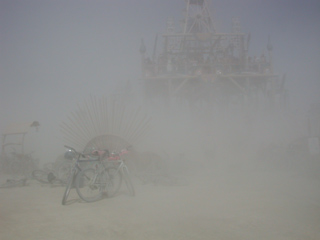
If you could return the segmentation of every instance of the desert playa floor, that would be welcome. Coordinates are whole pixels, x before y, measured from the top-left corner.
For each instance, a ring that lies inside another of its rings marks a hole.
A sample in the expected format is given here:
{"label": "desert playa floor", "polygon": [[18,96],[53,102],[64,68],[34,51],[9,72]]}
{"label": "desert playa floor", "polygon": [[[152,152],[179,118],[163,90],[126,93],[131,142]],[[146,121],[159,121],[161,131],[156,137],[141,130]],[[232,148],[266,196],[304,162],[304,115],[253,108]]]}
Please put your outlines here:
{"label": "desert playa floor", "polygon": [[[72,189],[66,207],[60,204],[65,187],[42,185],[34,180],[27,181],[27,186],[7,189],[0,189],[0,239],[5,240],[30,239],[35,240],[52,239],[59,240],[69,239],[86,240],[90,239],[133,240],[155,240],[159,239],[186,240],[211,240],[215,239],[220,240],[258,240],[270,239],[287,240],[320,240],[320,178],[317,174],[301,173],[297,171],[250,171],[238,169],[228,170],[211,170],[207,168],[183,175],[182,183],[169,186],[165,184],[142,184],[135,178],[136,197],[132,197],[127,194],[124,186],[117,196],[92,203],[86,203],[79,200],[76,191]],[[6,176],[1,175],[1,182],[5,181]]]}

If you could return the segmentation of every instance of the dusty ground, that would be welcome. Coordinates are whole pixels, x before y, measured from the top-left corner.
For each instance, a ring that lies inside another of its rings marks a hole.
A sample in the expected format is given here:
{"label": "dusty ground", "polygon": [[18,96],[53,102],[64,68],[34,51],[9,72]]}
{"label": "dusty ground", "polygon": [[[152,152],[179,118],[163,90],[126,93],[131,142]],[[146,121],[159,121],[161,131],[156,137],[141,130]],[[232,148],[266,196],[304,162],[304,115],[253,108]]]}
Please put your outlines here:
{"label": "dusty ground", "polygon": [[[316,240],[320,239],[320,178],[313,175],[304,174],[294,171],[247,171],[241,170],[215,171],[207,169],[195,172],[184,180],[182,185],[169,186],[148,184],[143,185],[136,181],[136,197],[128,197],[124,187],[118,196],[93,203],[85,203],[80,201],[74,188],[70,194],[68,205],[62,207],[61,200],[64,191],[64,187],[55,187],[45,186],[30,180],[28,186],[9,189],[0,189],[0,239],[5,240],[30,239],[34,240],[41,239],[78,239],[120,239],[140,240],[161,239],[183,240],[212,239],[230,240],[237,239],[249,240],[264,239],[299,240],[303,239]],[[1,176],[2,183],[6,176]]]}

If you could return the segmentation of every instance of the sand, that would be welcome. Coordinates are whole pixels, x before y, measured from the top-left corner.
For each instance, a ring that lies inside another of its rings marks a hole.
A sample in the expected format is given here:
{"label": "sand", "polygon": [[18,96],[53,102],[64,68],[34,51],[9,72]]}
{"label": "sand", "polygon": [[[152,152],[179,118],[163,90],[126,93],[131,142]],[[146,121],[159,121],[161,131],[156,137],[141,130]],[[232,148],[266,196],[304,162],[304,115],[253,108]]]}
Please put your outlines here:
{"label": "sand", "polygon": [[[124,186],[117,196],[92,203],[82,202],[73,188],[66,206],[61,205],[61,201],[64,190],[64,186],[52,186],[40,184],[34,180],[29,180],[27,186],[7,189],[0,189],[0,240],[30,239],[34,240],[95,239],[127,240],[154,240],[161,239],[184,240],[211,239],[231,240],[235,239],[252,240],[276,239],[287,240],[320,240],[320,178],[314,175],[297,171],[259,170],[245,170],[241,169],[223,170],[214,170],[205,168],[179,176],[183,180],[174,185],[158,184],[142,184],[135,178],[136,197],[129,196]],[[1,182],[5,181],[8,176],[1,176]]]}

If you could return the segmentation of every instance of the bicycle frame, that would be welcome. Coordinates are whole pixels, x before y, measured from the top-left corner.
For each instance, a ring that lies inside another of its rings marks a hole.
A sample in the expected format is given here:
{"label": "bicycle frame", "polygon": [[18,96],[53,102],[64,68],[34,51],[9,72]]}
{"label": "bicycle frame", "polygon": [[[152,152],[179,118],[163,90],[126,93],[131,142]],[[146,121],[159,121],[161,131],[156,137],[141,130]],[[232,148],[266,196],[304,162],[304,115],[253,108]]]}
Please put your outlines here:
{"label": "bicycle frame", "polygon": [[129,173],[128,169],[123,159],[119,159],[121,160],[108,160],[108,163],[111,163],[113,166],[114,164],[117,170],[117,172],[121,171],[122,174],[123,172],[123,171],[125,168],[128,173]]}

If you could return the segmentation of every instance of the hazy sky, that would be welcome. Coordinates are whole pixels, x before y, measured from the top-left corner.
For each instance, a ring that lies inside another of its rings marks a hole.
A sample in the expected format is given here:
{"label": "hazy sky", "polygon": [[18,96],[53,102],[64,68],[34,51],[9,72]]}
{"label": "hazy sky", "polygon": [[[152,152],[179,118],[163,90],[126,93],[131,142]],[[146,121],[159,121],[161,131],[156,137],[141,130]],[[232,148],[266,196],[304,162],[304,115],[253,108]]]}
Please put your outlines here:
{"label": "hazy sky", "polygon": [[[119,84],[128,80],[136,82],[140,74],[140,64],[139,47],[142,36],[147,46],[147,51],[151,52],[155,35],[164,31],[167,17],[173,17],[176,22],[182,19],[182,10],[184,6],[184,0],[124,0],[120,1],[68,0],[0,0],[0,131],[10,122],[39,120],[43,129],[56,129],[59,123],[64,120],[69,110],[73,110],[76,103],[86,98],[91,94],[101,96],[114,90]],[[266,50],[268,35],[270,34],[274,50],[275,70],[280,74],[287,73],[287,86],[296,103],[302,102],[306,103],[315,102],[319,104],[320,80],[320,0],[211,0],[210,4],[219,32],[231,32],[231,17],[239,17],[244,32],[251,32],[251,55],[258,54]]]}

